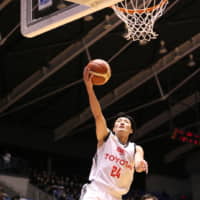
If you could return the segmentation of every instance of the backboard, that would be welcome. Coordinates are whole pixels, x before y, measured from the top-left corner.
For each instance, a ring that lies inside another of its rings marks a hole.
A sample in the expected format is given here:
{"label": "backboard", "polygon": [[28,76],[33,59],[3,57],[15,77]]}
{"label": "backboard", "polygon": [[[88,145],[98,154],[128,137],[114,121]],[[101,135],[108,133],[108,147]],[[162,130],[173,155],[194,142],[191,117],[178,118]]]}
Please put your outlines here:
{"label": "backboard", "polygon": [[20,0],[21,20],[20,19],[21,26],[21,33],[26,37],[34,37],[48,31],[56,28],[65,24],[81,18],[106,7],[108,7],[118,2],[120,0],[72,0],[68,1],[64,0]]}

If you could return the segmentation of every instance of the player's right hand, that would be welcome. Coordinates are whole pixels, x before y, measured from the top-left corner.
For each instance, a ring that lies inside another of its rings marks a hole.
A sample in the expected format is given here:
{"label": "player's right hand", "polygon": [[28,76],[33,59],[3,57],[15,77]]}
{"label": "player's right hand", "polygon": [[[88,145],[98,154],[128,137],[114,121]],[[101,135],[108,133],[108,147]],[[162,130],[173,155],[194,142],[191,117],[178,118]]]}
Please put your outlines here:
{"label": "player's right hand", "polygon": [[92,87],[93,86],[92,82],[92,78],[93,76],[90,72],[88,68],[89,67],[85,67],[83,73],[83,78],[84,82],[87,87],[91,86]]}

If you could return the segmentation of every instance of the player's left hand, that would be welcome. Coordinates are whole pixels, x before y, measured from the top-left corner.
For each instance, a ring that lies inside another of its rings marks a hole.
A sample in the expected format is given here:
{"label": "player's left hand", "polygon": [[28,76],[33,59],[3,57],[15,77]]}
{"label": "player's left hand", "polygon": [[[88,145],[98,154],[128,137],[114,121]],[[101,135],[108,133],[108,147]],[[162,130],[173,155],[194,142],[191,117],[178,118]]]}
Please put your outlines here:
{"label": "player's left hand", "polygon": [[146,172],[147,175],[148,173],[148,164],[145,160],[141,160],[140,162],[139,160],[135,167],[137,173],[138,171],[139,173],[142,172]]}

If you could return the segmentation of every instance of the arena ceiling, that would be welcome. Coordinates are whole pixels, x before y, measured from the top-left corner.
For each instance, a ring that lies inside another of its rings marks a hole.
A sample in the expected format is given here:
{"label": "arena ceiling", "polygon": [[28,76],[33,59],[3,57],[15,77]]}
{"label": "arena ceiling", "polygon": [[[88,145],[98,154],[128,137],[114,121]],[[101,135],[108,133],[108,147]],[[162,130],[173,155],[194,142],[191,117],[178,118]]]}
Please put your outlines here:
{"label": "arena ceiling", "polygon": [[[0,25],[1,29],[0,54],[1,61],[0,72],[0,116],[1,144],[63,155],[71,158],[84,159],[91,158],[96,148],[95,130],[94,123],[89,109],[87,96],[82,79],[82,72],[84,67],[90,59],[99,58],[107,60],[110,64],[112,71],[112,77],[106,85],[94,87],[100,101],[105,115],[110,125],[115,114],[122,111],[134,116],[137,122],[137,131],[135,135],[135,142],[144,146],[146,158],[152,167],[152,172],[169,173],[176,166],[183,165],[184,159],[190,153],[199,149],[198,145],[189,144],[170,139],[175,127],[198,134],[199,114],[199,71],[200,61],[199,57],[200,37],[200,15],[199,10],[200,0],[171,0],[165,14],[155,23],[155,31],[160,34],[157,39],[145,44],[128,41],[122,37],[126,31],[124,25],[113,13],[111,9],[107,8],[92,15],[93,19],[89,21],[83,18],[33,38],[25,38],[20,31],[20,2],[13,0],[9,1],[3,0],[0,4]],[[174,173],[182,174],[186,172],[180,169]]]}

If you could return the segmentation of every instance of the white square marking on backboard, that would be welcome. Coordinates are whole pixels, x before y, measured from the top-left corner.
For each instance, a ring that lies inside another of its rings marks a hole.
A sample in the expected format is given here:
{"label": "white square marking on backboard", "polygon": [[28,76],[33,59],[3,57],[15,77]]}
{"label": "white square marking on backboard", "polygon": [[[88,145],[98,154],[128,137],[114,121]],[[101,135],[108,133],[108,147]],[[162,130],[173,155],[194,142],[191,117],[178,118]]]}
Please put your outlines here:
{"label": "white square marking on backboard", "polygon": [[58,8],[58,0],[21,0],[20,4],[21,20],[20,19],[21,27],[21,33],[26,37],[34,37],[41,34],[56,28],[85,16],[114,4],[120,0],[79,0],[77,2],[85,3],[81,5],[77,3],[72,3],[77,1],[77,0],[63,1],[64,7]]}

